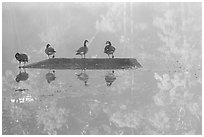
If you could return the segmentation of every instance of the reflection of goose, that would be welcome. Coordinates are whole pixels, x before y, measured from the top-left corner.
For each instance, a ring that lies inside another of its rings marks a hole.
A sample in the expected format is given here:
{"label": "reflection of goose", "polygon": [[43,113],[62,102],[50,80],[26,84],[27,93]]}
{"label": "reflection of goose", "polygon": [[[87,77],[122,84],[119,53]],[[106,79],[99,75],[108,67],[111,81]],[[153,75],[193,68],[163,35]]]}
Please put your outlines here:
{"label": "reflection of goose", "polygon": [[29,89],[15,89],[16,92],[22,92],[27,90]]}
{"label": "reflection of goose", "polygon": [[28,78],[28,72],[27,74],[25,70],[24,72],[19,71],[21,72],[17,75],[15,80],[17,81],[15,82],[26,81]]}
{"label": "reflection of goose", "polygon": [[108,54],[108,55],[110,59],[110,56],[109,55],[112,54],[112,58],[114,58],[113,54],[115,50],[115,47],[112,46],[110,41],[106,41],[106,46],[104,50],[104,53]]}
{"label": "reflection of goose", "polygon": [[84,42],[84,46],[79,48],[76,52],[76,55],[81,55],[81,58],[83,54],[85,59],[85,55],[88,51],[88,47],[87,46],[88,40],[85,40]]}
{"label": "reflection of goose", "polygon": [[86,87],[88,85],[87,82],[89,78],[89,77],[85,72],[85,71],[80,72],[82,73],[76,74],[75,74],[79,80],[84,81]]}
{"label": "reflection of goose", "polygon": [[107,86],[111,86],[114,81],[116,80],[116,76],[114,75],[114,71],[107,73],[105,77],[105,79]]}
{"label": "reflection of goose", "polygon": [[48,83],[50,83],[55,80],[56,76],[55,78],[55,71],[54,69],[51,73],[50,70],[46,75],[46,79]]}
{"label": "reflection of goose", "polygon": [[54,59],[54,54],[57,52],[54,50],[55,49],[51,47],[50,44],[47,44],[45,51],[45,52],[48,56],[50,60],[50,54],[51,56],[52,54]]}
{"label": "reflection of goose", "polygon": [[21,62],[24,62],[24,66],[27,61],[28,63],[28,56],[25,54],[16,53],[15,56],[15,57],[19,62],[19,66],[21,66]]}

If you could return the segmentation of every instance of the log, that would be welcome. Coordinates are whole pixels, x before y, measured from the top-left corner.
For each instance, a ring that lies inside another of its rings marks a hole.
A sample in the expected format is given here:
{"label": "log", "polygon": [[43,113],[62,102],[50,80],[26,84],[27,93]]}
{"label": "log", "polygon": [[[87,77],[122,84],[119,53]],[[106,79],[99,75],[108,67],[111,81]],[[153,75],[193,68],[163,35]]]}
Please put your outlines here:
{"label": "log", "polygon": [[33,63],[23,66],[23,68],[27,68],[46,69],[129,69],[138,68],[142,67],[138,61],[136,59],[132,58],[109,58],[88,58],[84,59],[76,58],[51,58],[53,59],[48,59],[34,63]]}

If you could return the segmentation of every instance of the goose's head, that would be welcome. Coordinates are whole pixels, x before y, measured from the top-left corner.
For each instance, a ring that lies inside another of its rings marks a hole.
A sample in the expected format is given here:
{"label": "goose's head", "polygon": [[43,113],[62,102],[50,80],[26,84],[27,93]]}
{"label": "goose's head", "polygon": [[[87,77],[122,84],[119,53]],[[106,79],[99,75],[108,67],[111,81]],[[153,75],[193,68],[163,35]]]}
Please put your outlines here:
{"label": "goose's head", "polygon": [[107,46],[112,44],[111,43],[110,41],[106,41],[106,44]]}
{"label": "goose's head", "polygon": [[50,44],[47,44],[46,48],[49,48],[50,46]]}
{"label": "goose's head", "polygon": [[85,40],[84,43],[84,47],[89,46],[87,45],[88,41],[88,40]]}
{"label": "goose's head", "polygon": [[16,52],[15,57],[18,58],[20,54],[18,52],[17,54]]}

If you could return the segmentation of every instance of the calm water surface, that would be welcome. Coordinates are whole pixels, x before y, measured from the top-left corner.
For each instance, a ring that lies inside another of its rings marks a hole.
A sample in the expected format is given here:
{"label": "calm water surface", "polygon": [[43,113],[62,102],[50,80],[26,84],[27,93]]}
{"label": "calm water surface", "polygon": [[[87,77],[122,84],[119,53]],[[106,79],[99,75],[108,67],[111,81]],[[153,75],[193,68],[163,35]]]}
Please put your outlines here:
{"label": "calm water surface", "polygon": [[[55,70],[55,73],[51,70],[30,69],[22,70],[21,75],[24,71],[29,75],[28,79],[17,83],[15,80],[20,71],[16,68],[6,70],[3,75],[3,134],[181,134],[200,134],[201,130],[201,89],[200,76],[196,77],[192,76],[188,73],[178,72],[167,72],[161,71],[155,72],[142,69],[132,70],[115,70],[113,74],[111,70],[87,70],[84,72],[80,70]],[[49,83],[46,77],[46,73],[54,74],[56,78]],[[85,78],[79,78],[76,74],[82,73],[85,74]],[[108,86],[106,80],[113,83]],[[104,78],[108,76],[109,81]],[[85,85],[85,80],[88,83]],[[191,82],[188,81],[192,78]]]}

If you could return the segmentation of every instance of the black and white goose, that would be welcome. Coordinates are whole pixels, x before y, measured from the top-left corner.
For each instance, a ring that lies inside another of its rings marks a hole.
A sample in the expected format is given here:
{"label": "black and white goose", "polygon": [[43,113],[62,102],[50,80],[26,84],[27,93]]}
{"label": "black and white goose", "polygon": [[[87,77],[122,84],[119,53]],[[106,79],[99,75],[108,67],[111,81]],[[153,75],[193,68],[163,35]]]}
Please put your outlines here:
{"label": "black and white goose", "polygon": [[21,67],[21,62],[23,62],[25,66],[26,61],[27,63],[28,61],[28,56],[25,54],[16,53],[15,56],[15,57],[19,62],[19,67]]}
{"label": "black and white goose", "polygon": [[50,56],[51,54],[53,59],[54,58],[56,51],[55,52],[54,48],[52,48],[50,44],[47,44],[45,51],[45,52],[48,56],[50,60]]}
{"label": "black and white goose", "polygon": [[115,47],[112,46],[110,41],[106,41],[106,47],[104,49],[104,53],[108,54],[108,55],[110,59],[110,56],[109,55],[112,54],[112,58],[114,58],[113,54],[115,51]]}
{"label": "black and white goose", "polygon": [[88,44],[87,46],[88,40],[85,40],[84,42],[84,46],[79,48],[76,52],[76,55],[81,55],[82,58],[83,54],[85,59],[85,55],[88,51]]}

